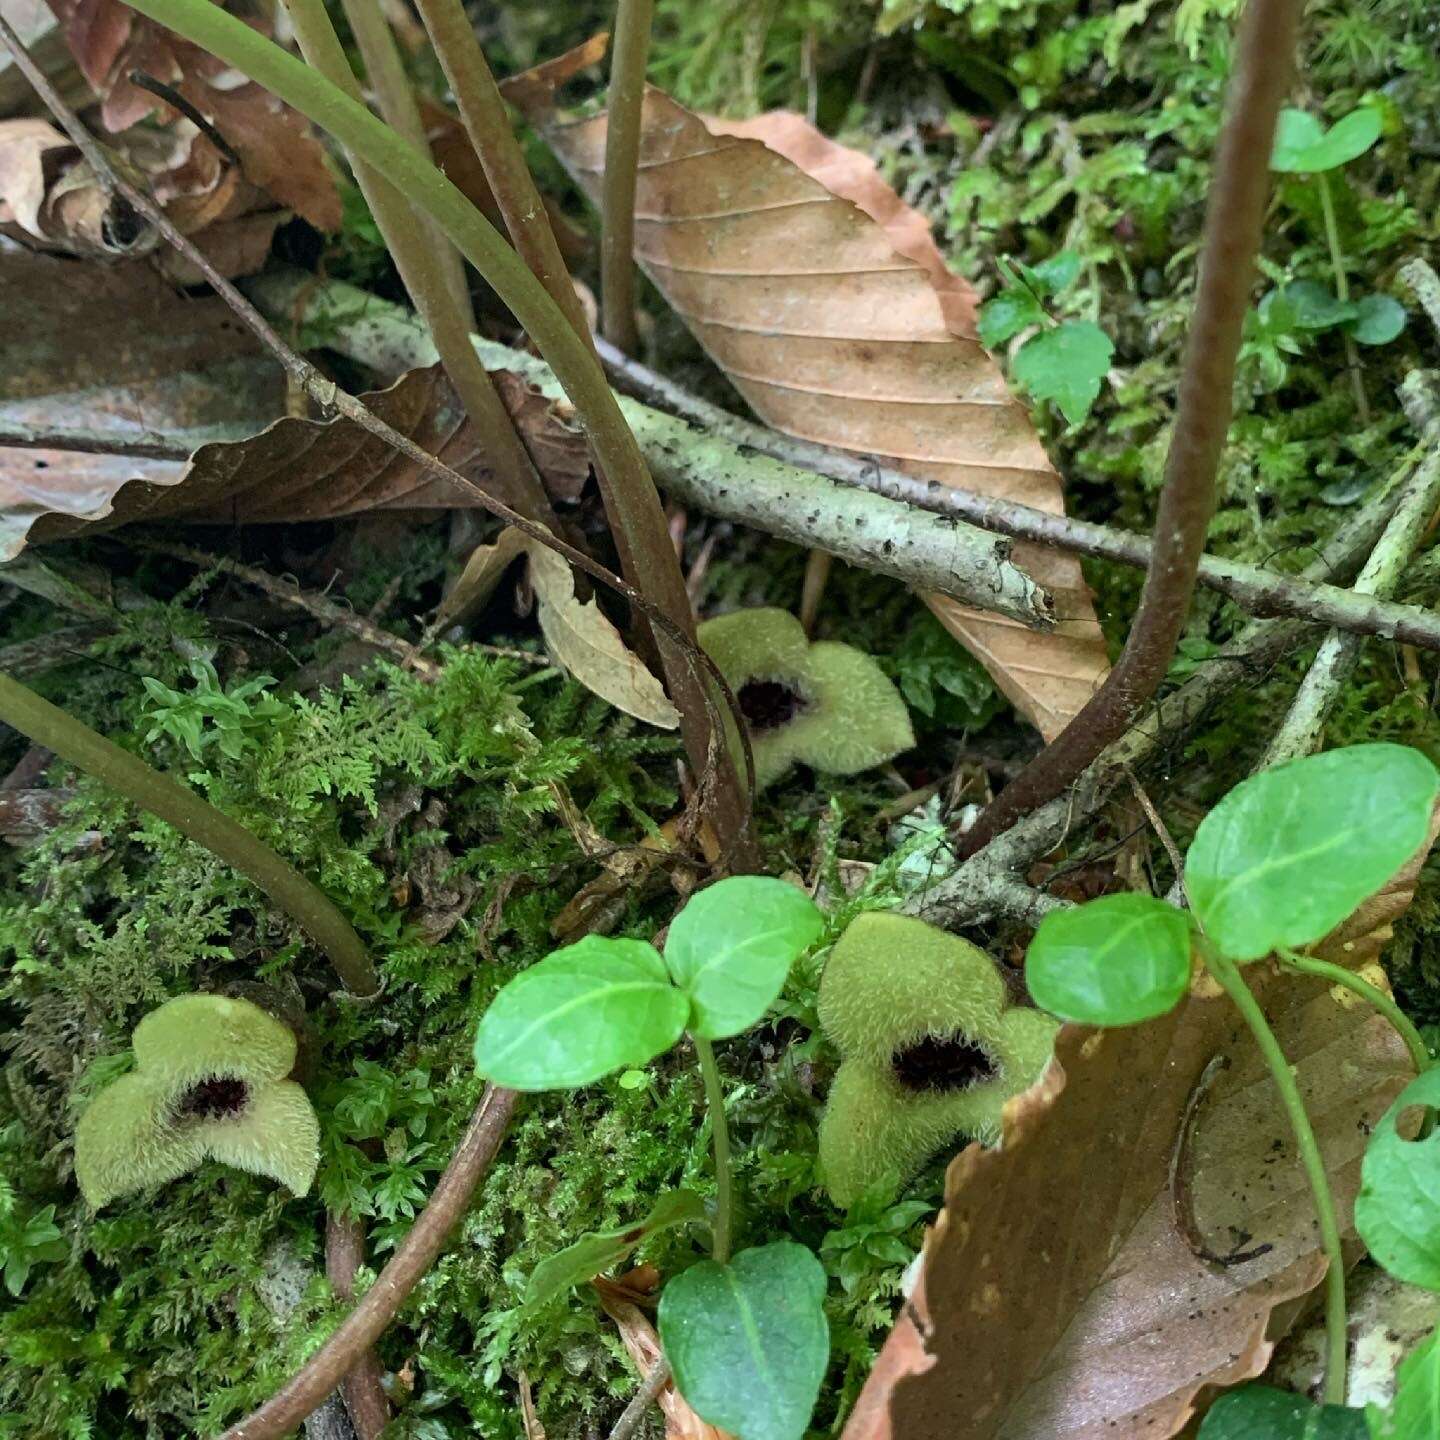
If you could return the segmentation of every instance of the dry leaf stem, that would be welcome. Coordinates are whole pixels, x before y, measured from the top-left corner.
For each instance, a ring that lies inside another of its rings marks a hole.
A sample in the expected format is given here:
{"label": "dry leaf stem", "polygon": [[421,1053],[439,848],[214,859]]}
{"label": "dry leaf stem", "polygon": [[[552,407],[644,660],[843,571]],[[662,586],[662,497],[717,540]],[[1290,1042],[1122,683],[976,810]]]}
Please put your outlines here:
{"label": "dry leaf stem", "polygon": [[[685,724],[685,737],[700,781],[697,796],[716,801],[712,821],[722,840],[721,864],[743,864],[749,852],[748,818],[753,808],[753,761],[736,699],[716,666],[693,640],[693,617],[686,597],[679,620],[667,608],[533,521],[500,502],[382,420],[288,347],[266,320],[175,226],[149,197],[122,178],[27,51],[11,25],[0,14],[0,35],[19,68],[89,161],[108,190],[146,220],[195,267],[259,341],[276,357],[289,378],[325,409],[333,409],[523,533],[555,550],[575,566],[620,594],[646,616],[660,636],[668,668],[683,671],[683,687],[670,680]],[[591,425],[589,434],[597,449],[628,462],[631,450],[638,459],[638,477],[653,499],[664,558],[685,590],[650,476],[596,361],[503,241],[454,187],[358,104],[246,26],[201,0],[199,14],[183,0],[176,7],[206,34],[215,23],[235,43],[222,58],[256,61],[250,42],[258,42],[261,68],[278,56],[291,83],[315,102],[345,134],[366,134],[375,126],[392,175],[423,175],[426,194],[449,214],[458,201],[456,221],[478,254],[488,254],[492,245],[504,253],[494,266],[505,278],[502,299],[518,292],[561,352],[577,391],[589,394],[592,378],[604,395],[604,426]],[[748,784],[738,796],[722,779],[731,758],[722,738],[719,705],[724,704],[736,720]],[[152,0],[177,29],[185,23],[173,14],[171,5]],[[633,493],[629,498],[643,515],[644,507]]]}
{"label": "dry leaf stem", "polygon": [[516,250],[581,337],[589,341],[590,331],[544,204],[511,125],[506,106],[461,0],[417,0],[417,7],[459,109],[466,130]]}
{"label": "dry leaf stem", "polygon": [[324,950],[344,986],[356,996],[369,998],[380,990],[380,980],[361,939],[328,897],[258,838],[195,793],[109,740],[5,674],[0,674],[0,720],[100,781],[169,824],[250,879]]}
{"label": "dry leaf stem", "polygon": [[[459,255],[436,223],[417,215],[400,191],[357,153],[347,148],[352,170],[411,297],[431,333],[442,364],[481,440],[504,493],[529,517],[552,527],[556,520],[534,464],[488,373],[475,359],[466,339],[474,319],[462,276],[444,258],[448,253],[459,267]],[[359,104],[362,94],[322,0],[285,0],[305,61]],[[379,29],[393,56],[393,38],[372,0],[349,6],[360,13],[356,33],[372,75],[387,75]],[[388,111],[403,112],[403,98],[394,93],[394,77],[390,75],[381,98],[389,97]],[[413,99],[401,73],[398,80],[413,108]]]}
{"label": "dry leaf stem", "polygon": [[713,823],[734,865],[752,864],[753,846],[748,834],[749,808],[716,719],[716,700],[695,665],[694,620],[653,480],[593,353],[521,259],[455,185],[357,101],[258,32],[206,0],[134,0],[131,7],[240,70],[352,150],[400,190],[410,204],[434,218],[508,306],[556,372],[595,451],[607,483],[604,493],[608,516],[629,582],[630,596],[641,595],[647,620],[660,613],[666,622],[656,627],[657,646],[670,692],[682,719],[682,733],[693,769],[708,778],[702,787]]}
{"label": "dry leaf stem", "polygon": [[1235,368],[1270,188],[1269,160],[1278,112],[1291,80],[1300,0],[1250,0],[1241,19],[1235,77],[1231,86],[1208,202],[1198,284],[1145,586],[1121,656],[1099,690],[1061,733],[983,813],[957,843],[961,857],[973,854],[1025,816],[1070,787],[1106,746],[1120,737],[1154,695],[1165,675],[1187,617],[1215,497],[1215,480],[1232,413]]}
{"label": "dry leaf stem", "polygon": [[[798,439],[735,415],[698,397],[601,341],[597,348],[616,389],[655,410],[678,416],[734,444],[791,465],[920,509],[965,520],[978,528],[1065,551],[1142,569],[1150,565],[1154,547],[1149,537],[1035,508],[1016,501],[934,482],[883,466],[874,459]],[[1398,604],[1332,585],[1317,584],[1241,562],[1206,555],[1201,557],[1197,583],[1229,598],[1256,618],[1289,616],[1311,619],[1351,633],[1392,639],[1440,651],[1440,615],[1423,607]],[[1418,289],[1424,276],[1400,272]],[[1437,324],[1440,320],[1440,282],[1436,282]]]}
{"label": "dry leaf stem", "polygon": [[662,1355],[645,1375],[641,1385],[624,1410],[606,1440],[631,1440],[648,1411],[671,1378],[671,1369],[668,1361]]}
{"label": "dry leaf stem", "polygon": [[421,1278],[429,1270],[499,1149],[519,1097],[515,1092],[487,1085],[456,1151],[418,1216],[369,1290],[332,1335],[268,1401],[224,1432],[220,1440],[278,1440],[294,1431],[324,1400],[384,1332]]}
{"label": "dry leaf stem", "polygon": [[636,190],[644,98],[655,0],[618,0],[610,78],[602,203],[601,281],[602,331],[606,340],[625,353],[633,353],[640,347],[636,324],[633,250]]}

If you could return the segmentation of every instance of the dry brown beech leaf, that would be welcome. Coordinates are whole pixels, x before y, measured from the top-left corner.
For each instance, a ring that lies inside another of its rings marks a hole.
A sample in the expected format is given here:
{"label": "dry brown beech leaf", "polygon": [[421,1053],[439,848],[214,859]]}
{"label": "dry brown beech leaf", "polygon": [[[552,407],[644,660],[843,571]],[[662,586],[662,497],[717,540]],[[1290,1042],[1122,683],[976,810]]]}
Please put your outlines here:
{"label": "dry brown beech leaf", "polygon": [[[219,300],[179,297],[143,265],[112,269],[23,253],[0,255],[0,313],[7,315],[7,367],[0,379],[0,420],[40,428],[48,425],[137,440],[152,435],[225,436],[197,447],[187,463],[46,450],[0,448],[0,559],[13,559],[28,543],[64,538],[90,527],[163,519],[258,523],[338,518],[376,509],[457,508],[469,501],[351,422],[285,418],[282,376]],[[409,372],[388,389],[362,397],[377,415],[483,488],[495,488],[481,447],[439,366]],[[512,375],[497,371],[496,382],[545,474],[558,477],[558,494],[571,493],[589,466],[583,438],[557,416],[553,406]]]}
{"label": "dry brown beech leaf", "polygon": [[[1105,1031],[1066,1025],[1046,1075],[1007,1106],[1000,1148],[967,1147],[950,1165],[945,1209],[927,1240],[922,1279],[891,1333],[845,1432],[845,1440],[1159,1440],[1181,1430],[1211,1391],[1262,1374],[1273,1348],[1323,1277],[1313,1206],[1284,1113],[1241,1018],[1226,998],[1194,995],[1169,1015],[1143,1025]],[[1387,1022],[1319,982],[1256,965],[1245,970],[1290,1060],[1316,1129],[1352,1253],[1359,1253],[1349,1219],[1369,1130],[1412,1074],[1403,1044]]]}
{"label": "dry brown beech leaf", "polygon": [[[652,87],[644,105],[634,247],[638,262],[762,420],[786,433],[878,457],[906,471],[1059,512],[1063,507],[1061,485],[1022,406],[1009,394],[997,365],[976,339],[976,303],[970,287],[945,266],[922,217],[901,202],[866,157],[828,141],[798,116],[777,112],[739,125],[702,118]],[[1047,635],[937,596],[925,597],[940,619],[985,665],[1003,691],[1047,738],[1054,736],[1088,699],[1108,668],[1105,645],[1077,560],[1048,550],[1017,544],[1014,558],[1054,594],[1061,623]],[[537,126],[580,186],[595,200],[604,170],[605,115],[573,119],[556,107],[555,90],[596,59],[595,42],[511,82],[506,93]]]}

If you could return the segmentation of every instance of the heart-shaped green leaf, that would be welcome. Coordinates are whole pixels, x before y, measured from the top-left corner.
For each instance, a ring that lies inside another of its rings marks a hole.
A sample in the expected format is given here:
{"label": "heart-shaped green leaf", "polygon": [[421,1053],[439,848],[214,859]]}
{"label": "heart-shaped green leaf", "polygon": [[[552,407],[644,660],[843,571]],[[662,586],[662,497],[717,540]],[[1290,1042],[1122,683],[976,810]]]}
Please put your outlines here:
{"label": "heart-shaped green leaf", "polygon": [[1298,948],[1320,940],[1388,881],[1425,842],[1440,780],[1433,764],[1417,750],[1391,744],[1358,745],[1302,758],[1252,776],[1226,795],[1200,824],[1186,860],[1186,885],[1195,911],[1210,940],[1233,961],[1255,960],[1281,947]]}
{"label": "heart-shaped green leaf", "polygon": [[1408,1355],[1397,1370],[1395,1395],[1388,1411],[1373,1405],[1367,1411],[1371,1440],[1433,1440],[1440,1431],[1440,1331],[1430,1335]]}
{"label": "heart-shaped green leaf", "polygon": [[1271,161],[1272,170],[1283,173],[1314,173],[1332,170],[1367,152],[1378,140],[1382,131],[1382,121],[1378,110],[1363,105],[1349,113],[1328,130],[1307,112],[1292,108],[1283,109],[1279,115]]}
{"label": "heart-shaped green leaf", "polygon": [[726,1264],[703,1261],[669,1281],[662,1291],[658,1314],[659,1335],[681,1394],[701,1418],[744,1440],[800,1440],[807,1428],[829,1357],[829,1333],[823,1305],[827,1277],[819,1261],[806,1247],[783,1241],[743,1251]]}
{"label": "heart-shaped green leaf", "polygon": [[694,895],[671,924],[665,944],[665,962],[676,985],[690,997],[689,1027],[697,1036],[712,1040],[735,1035],[758,1021],[779,995],[791,965],[822,933],[824,922],[818,907],[803,891],[783,880],[756,876],[730,877]]}
{"label": "heart-shaped green leaf", "polygon": [[518,1090],[562,1089],[583,1086],[624,1065],[641,1065],[671,1047],[683,1032],[688,1006],[687,998],[671,984],[662,958],[654,947],[642,941],[591,936],[552,954],[518,975],[498,992],[477,1028],[475,1056],[478,1072],[498,1084]]}
{"label": "heart-shaped green leaf", "polygon": [[1046,915],[1038,928],[1027,953],[1025,968],[1028,989],[1039,1007],[1065,1020],[1105,1026],[1131,1025],[1169,1012],[1185,994],[1190,978],[1190,925],[1186,914],[1158,899],[1140,894],[1117,894]]}
{"label": "heart-shaped green leaf", "polygon": [[590,1232],[571,1245],[540,1262],[532,1272],[525,1294],[525,1304],[542,1303],[572,1286],[586,1282],[626,1257],[647,1237],[662,1230],[706,1218],[704,1204],[699,1195],[687,1190],[676,1190],[662,1195],[642,1221],[634,1225],[608,1231]]}
{"label": "heart-shaped green leaf", "polygon": [[1082,263],[1079,251],[1063,250],[1033,266],[1020,265],[1020,269],[1032,285],[1042,294],[1053,295],[1068,289],[1079,276]]}
{"label": "heart-shaped green leaf", "polygon": [[1317,1405],[1303,1395],[1262,1385],[1248,1385],[1222,1395],[1209,1410],[1199,1432],[1199,1440],[1367,1440],[1366,1416],[1362,1411],[1335,1405]]}
{"label": "heart-shaped green leaf", "polygon": [[1358,307],[1348,302],[1341,302],[1327,286],[1311,279],[1292,282],[1269,293],[1261,303],[1264,318],[1275,324],[1283,320],[1287,329],[1321,330],[1356,319],[1358,315]]}
{"label": "heart-shaped green leaf", "polygon": [[1382,345],[1394,340],[1403,331],[1406,321],[1405,308],[1390,296],[1373,294],[1362,298],[1355,306],[1355,319],[1349,330],[1355,340],[1366,345]]}
{"label": "heart-shaped green leaf", "polygon": [[1100,327],[1088,321],[1071,321],[1032,337],[1016,354],[1013,370],[1015,380],[1037,399],[1053,401],[1071,424],[1077,424],[1085,418],[1098,395],[1113,355],[1113,343]]}
{"label": "heart-shaped green leaf", "polygon": [[1431,1068],[1410,1083],[1380,1121],[1368,1143],[1362,1164],[1360,1192],[1354,1205],[1354,1225],[1376,1261],[1399,1280],[1440,1292],[1440,1129],[1421,1139],[1404,1139],[1397,1129],[1398,1116],[1413,1106],[1440,1107],[1440,1068]]}

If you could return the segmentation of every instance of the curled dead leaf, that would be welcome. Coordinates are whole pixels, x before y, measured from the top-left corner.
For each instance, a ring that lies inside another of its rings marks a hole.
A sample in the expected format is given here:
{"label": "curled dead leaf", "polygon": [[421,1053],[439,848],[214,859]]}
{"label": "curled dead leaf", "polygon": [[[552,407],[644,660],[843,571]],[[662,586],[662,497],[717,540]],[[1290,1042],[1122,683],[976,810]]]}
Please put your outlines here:
{"label": "curled dead leaf", "polygon": [[[644,103],[636,218],[636,260],[761,418],[786,433],[879,457],[915,474],[1059,511],[1063,506],[1060,483],[1022,407],[1009,395],[998,368],[975,336],[975,299],[967,283],[947,270],[922,217],[902,203],[865,157],[829,142],[799,117],[775,114],[737,125],[701,118],[652,87]],[[941,597],[926,597],[941,619],[985,664],[1003,691],[1047,737],[1055,735],[1088,699],[1108,668],[1104,642],[1077,560],[1033,547],[1017,545],[1014,559],[1054,593],[1060,624],[1047,636]],[[594,42],[508,83],[507,95],[535,122],[586,194],[597,198],[603,169],[606,116],[569,117],[556,106],[556,89],[598,57]]]}

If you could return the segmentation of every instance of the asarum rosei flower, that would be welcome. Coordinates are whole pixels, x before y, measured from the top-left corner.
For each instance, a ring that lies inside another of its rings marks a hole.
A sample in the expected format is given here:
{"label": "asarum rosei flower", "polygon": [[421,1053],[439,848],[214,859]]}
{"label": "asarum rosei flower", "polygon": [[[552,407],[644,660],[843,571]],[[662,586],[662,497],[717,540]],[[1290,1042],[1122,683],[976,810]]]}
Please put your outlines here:
{"label": "asarum rosei flower", "polygon": [[211,1159],[279,1181],[298,1196],[310,1189],[319,1161],[319,1124],[303,1087],[287,1078],[295,1063],[296,1039],[292,1029],[249,1001],[205,993],[176,997],[143,1018],[132,1034],[136,1068],[99,1092],[80,1119],[75,1136],[75,1174],[86,1201],[96,1209],[121,1196],[170,1181]]}
{"label": "asarum rosei flower", "polygon": [[847,644],[825,641],[810,643],[796,617],[778,608],[741,610],[700,624],[696,637],[733,689],[750,731],[758,788],[771,784],[799,762],[825,774],[849,775],[883,763],[916,743],[902,696],[872,657]]}
{"label": "asarum rosei flower", "polygon": [[818,998],[820,1025],[843,1057],[825,1105],[818,1138],[820,1170],[834,1203],[846,1208],[872,1187],[884,1184],[898,1189],[931,1156],[961,1135],[990,1142],[999,1137],[1001,1110],[1006,1100],[1035,1082],[1049,1060],[1059,1022],[1036,1009],[1007,1006],[1006,987],[991,958],[977,946],[913,918],[872,911],[855,919],[834,947],[822,976]]}

